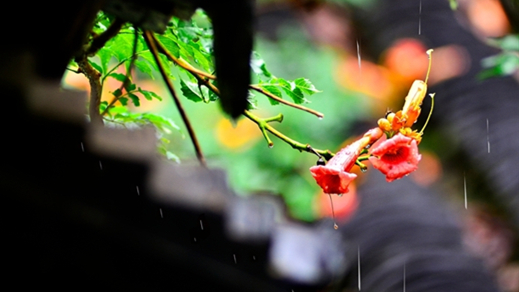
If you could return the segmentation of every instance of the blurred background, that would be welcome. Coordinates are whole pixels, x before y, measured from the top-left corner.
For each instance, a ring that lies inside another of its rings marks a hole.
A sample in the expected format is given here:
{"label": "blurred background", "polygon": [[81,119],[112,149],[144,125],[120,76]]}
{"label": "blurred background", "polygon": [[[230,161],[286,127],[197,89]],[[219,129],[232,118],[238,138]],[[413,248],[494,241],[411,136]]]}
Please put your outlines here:
{"label": "blurred background", "polygon": [[[307,106],[325,114],[324,120],[310,114],[281,105],[272,107],[265,96],[255,95],[258,102],[257,116],[267,117],[282,113],[285,119],[274,127],[295,140],[335,152],[376,124],[377,119],[384,116],[388,110],[398,111],[414,79],[424,79],[427,66],[427,43],[419,38],[422,33],[421,18],[429,13],[420,6],[416,8],[416,38],[399,38],[381,52],[373,53],[356,21],[357,10],[370,11],[377,1],[345,0],[323,1],[313,0],[257,0],[255,51],[265,60],[271,74],[290,80],[301,77],[308,78],[321,92],[312,96]],[[217,104],[200,104],[185,100],[184,104],[211,167],[221,167],[227,171],[230,185],[242,196],[267,191],[282,196],[291,216],[296,219],[310,222],[331,215],[329,196],[322,193],[307,169],[316,163],[316,156],[294,150],[282,141],[272,136],[274,147],[269,148],[261,133],[255,124],[243,118],[233,123],[223,116]],[[478,170],[460,168],[458,162],[463,156],[453,144],[445,143],[443,128],[434,122],[434,116],[442,115],[441,111],[434,111],[432,127],[426,131],[420,147],[422,158],[418,170],[408,177],[421,188],[441,185],[442,197],[459,215],[467,248],[487,262],[498,275],[500,286],[504,291],[519,291],[519,265],[512,263],[517,260],[516,231],[508,215],[504,215],[502,203],[489,194],[493,191],[484,183]],[[508,35],[513,31],[499,0],[459,0],[453,13],[461,25],[483,42]],[[433,86],[465,74],[473,64],[482,61],[470,58],[465,47],[447,44],[435,48],[429,85]],[[131,109],[137,112],[155,112],[171,118],[180,127],[180,131],[174,131],[167,137],[171,142],[168,150],[175,154],[181,163],[191,163],[195,158],[184,127],[170,98],[164,98],[162,102],[142,100],[141,107]],[[353,215],[362,197],[355,189],[367,181],[360,175],[349,193],[341,197],[333,196],[335,215],[341,223]],[[164,96],[168,95],[161,79],[151,80],[139,75],[138,85]],[[88,90],[88,82],[83,75],[67,73],[63,82],[68,86]],[[464,193],[470,194],[469,211],[463,213]],[[118,88],[119,83],[114,81],[103,88],[108,92]],[[430,106],[430,99],[425,99],[422,117],[426,116]],[[420,130],[424,118],[415,126]]]}

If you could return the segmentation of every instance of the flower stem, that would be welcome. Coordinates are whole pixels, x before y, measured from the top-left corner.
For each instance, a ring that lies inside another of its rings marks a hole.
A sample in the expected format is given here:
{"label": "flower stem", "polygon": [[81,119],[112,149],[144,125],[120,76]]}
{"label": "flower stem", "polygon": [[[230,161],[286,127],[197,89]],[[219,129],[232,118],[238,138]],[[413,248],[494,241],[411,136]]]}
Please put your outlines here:
{"label": "flower stem", "polygon": [[364,161],[369,160],[369,155],[365,156],[364,156],[357,158],[357,161],[360,162]]}
{"label": "flower stem", "polygon": [[250,84],[249,87],[250,88],[256,91],[261,93],[266,96],[277,101],[278,102],[297,109],[310,113],[318,117],[319,118],[323,118],[324,114],[321,113],[312,109],[287,101],[265,90],[259,86]]}
{"label": "flower stem", "polygon": [[426,75],[424,82],[427,84],[432,63],[432,55],[433,49],[428,49],[426,53],[427,53],[429,61],[428,67]]}
{"label": "flower stem", "polygon": [[[269,145],[269,147],[273,146],[273,143],[268,136],[267,132],[271,133],[291,146],[295,149],[306,152],[316,154],[319,158],[319,155],[327,159],[327,160],[331,159],[334,155],[331,151],[327,150],[323,150],[312,148],[310,145],[301,143],[290,138],[280,132],[271,126],[266,122],[266,119],[262,119],[254,115],[247,110],[243,112],[245,116],[258,125]],[[272,118],[268,118],[267,120],[273,119]]]}

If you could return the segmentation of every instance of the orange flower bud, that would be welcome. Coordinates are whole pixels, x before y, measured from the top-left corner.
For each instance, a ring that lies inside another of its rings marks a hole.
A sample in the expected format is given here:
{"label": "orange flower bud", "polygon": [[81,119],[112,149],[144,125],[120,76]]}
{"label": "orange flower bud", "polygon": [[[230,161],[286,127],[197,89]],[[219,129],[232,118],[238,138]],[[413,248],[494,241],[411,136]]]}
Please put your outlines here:
{"label": "orange flower bud", "polygon": [[385,132],[390,132],[392,130],[391,123],[387,120],[388,119],[382,118],[377,121],[379,122],[377,122],[380,129]]}
{"label": "orange flower bud", "polygon": [[413,125],[417,119],[420,113],[421,109],[420,107],[427,91],[427,85],[424,81],[420,80],[415,80],[408,94],[405,99],[405,103],[402,111],[402,115],[405,119],[405,126],[409,127]]}
{"label": "orange flower bud", "polygon": [[392,124],[393,120],[395,116],[395,113],[391,112],[392,113],[388,113],[386,117],[386,118],[389,122],[390,123]]}

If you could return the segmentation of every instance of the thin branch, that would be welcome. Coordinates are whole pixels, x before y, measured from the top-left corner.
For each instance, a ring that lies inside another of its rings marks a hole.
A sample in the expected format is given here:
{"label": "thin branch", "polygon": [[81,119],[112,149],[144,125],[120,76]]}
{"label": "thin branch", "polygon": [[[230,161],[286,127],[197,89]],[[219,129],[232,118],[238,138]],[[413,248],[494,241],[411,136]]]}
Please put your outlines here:
{"label": "thin branch", "polygon": [[117,35],[125,23],[126,22],[120,19],[121,18],[116,18],[114,21],[106,31],[99,35],[94,38],[91,44],[85,53],[88,56],[92,56],[96,54],[109,40]]}
{"label": "thin branch", "polygon": [[278,102],[297,109],[310,113],[318,117],[319,118],[323,118],[324,116],[325,115],[321,113],[312,109],[287,101],[265,90],[259,86],[250,84],[249,87],[250,88],[267,96],[277,101]]}
{"label": "thin branch", "polygon": [[90,100],[89,111],[90,119],[92,123],[103,124],[103,119],[99,112],[100,102],[101,102],[102,86],[100,79],[101,75],[88,61],[88,58],[86,54],[84,54],[80,57],[75,60],[83,74],[86,76],[89,81],[91,89],[90,94]]}
{"label": "thin branch", "polygon": [[79,68],[76,70],[68,68],[65,69],[67,70],[77,74],[81,74],[82,72],[80,68]]}
{"label": "thin branch", "polygon": [[185,111],[174,89],[173,85],[169,79],[163,65],[160,60],[153,33],[149,31],[144,31],[144,38],[156,62],[160,72],[171,94],[184,123],[187,129],[196,152],[197,157],[199,161],[202,166],[207,167],[206,162],[197,139],[194,131],[189,120]]}
{"label": "thin branch", "polygon": [[[244,115],[252,121],[257,124],[261,131],[266,135],[265,130],[271,133],[285,142],[294,148],[300,151],[304,151],[310,153],[322,156],[328,160],[332,158],[334,155],[331,151],[327,150],[322,150],[313,148],[308,144],[304,144],[294,140],[288,137],[277,130],[268,124],[269,119],[262,119],[245,110]],[[268,143],[270,147],[274,145],[271,140],[266,137]]]}

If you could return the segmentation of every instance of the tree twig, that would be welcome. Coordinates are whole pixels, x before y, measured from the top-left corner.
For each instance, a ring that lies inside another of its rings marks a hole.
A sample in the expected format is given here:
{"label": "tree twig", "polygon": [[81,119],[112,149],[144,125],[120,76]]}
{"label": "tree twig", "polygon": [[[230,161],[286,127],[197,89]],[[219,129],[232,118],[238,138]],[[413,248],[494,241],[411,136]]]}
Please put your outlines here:
{"label": "tree twig", "polygon": [[273,121],[275,117],[267,119],[262,119],[254,115],[246,110],[243,114],[252,121],[257,124],[260,129],[263,133],[269,145],[269,147],[273,147],[273,143],[267,136],[265,130],[271,133],[285,142],[294,148],[300,151],[304,151],[309,153],[316,154],[319,158],[319,155],[323,157],[328,160],[331,159],[334,155],[331,151],[327,150],[322,150],[313,148],[308,144],[304,144],[294,140],[288,137],[277,130],[267,123]]}
{"label": "tree twig", "polygon": [[100,124],[104,124],[103,119],[99,111],[100,102],[101,102],[102,85],[100,80],[101,74],[88,62],[88,58],[86,54],[84,54],[75,60],[82,72],[87,78],[89,82],[91,88],[90,95],[90,100],[89,111],[90,119],[92,123]]}
{"label": "tree twig", "polygon": [[163,65],[160,60],[159,55],[156,44],[154,40],[154,36],[152,32],[148,31],[144,31],[143,35],[146,42],[156,62],[160,72],[171,94],[179,112],[184,123],[188,131],[198,159],[202,166],[207,167],[206,162],[194,131],[189,120],[185,111],[174,89],[173,85],[169,79]]}
{"label": "tree twig", "polygon": [[324,116],[325,115],[321,113],[312,109],[287,101],[265,90],[259,86],[250,84],[249,87],[250,88],[267,96],[277,101],[278,102],[297,109],[310,113],[318,117],[319,118],[323,118]]}

